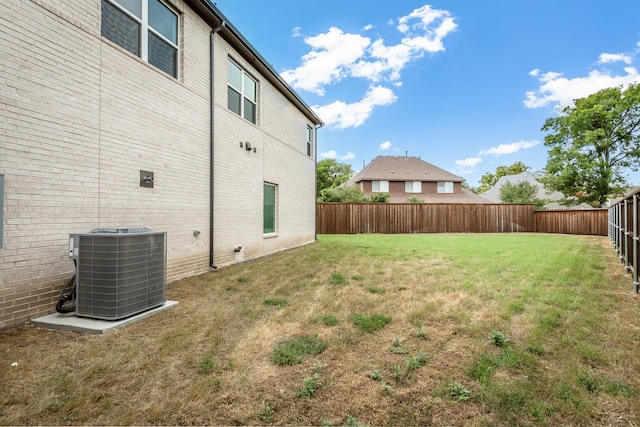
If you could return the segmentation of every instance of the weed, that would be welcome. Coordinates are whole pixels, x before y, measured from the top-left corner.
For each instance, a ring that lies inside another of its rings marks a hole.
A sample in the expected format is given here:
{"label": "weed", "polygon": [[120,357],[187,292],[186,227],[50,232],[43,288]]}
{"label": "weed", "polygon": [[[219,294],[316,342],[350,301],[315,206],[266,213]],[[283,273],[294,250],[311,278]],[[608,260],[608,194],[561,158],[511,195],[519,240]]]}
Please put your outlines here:
{"label": "weed", "polygon": [[355,275],[351,276],[351,279],[356,281],[360,281],[364,280],[364,276],[360,275]]}
{"label": "weed", "polygon": [[320,379],[323,370],[326,366],[319,363],[313,367],[313,373],[312,377],[303,378],[303,387],[295,393],[297,397],[311,398],[315,395],[318,389],[321,384]]}
{"label": "weed", "polygon": [[584,372],[578,373],[578,378],[580,382],[589,392],[594,393],[600,391],[601,387],[601,381],[596,377],[590,375]]}
{"label": "weed", "polygon": [[453,382],[449,384],[449,394],[454,400],[461,401],[467,401],[470,397],[470,391],[462,384],[458,382]]}
{"label": "weed", "polygon": [[395,336],[392,342],[392,346],[395,347],[401,347],[402,343],[400,338]]}
{"label": "weed", "polygon": [[378,370],[374,370],[369,374],[369,378],[370,378],[375,381],[379,381],[383,378]]}
{"label": "weed", "polygon": [[504,347],[508,345],[509,341],[509,340],[502,331],[496,330],[495,330],[491,332],[490,338],[492,343],[496,346],[500,347]]}
{"label": "weed", "polygon": [[272,405],[267,402],[265,402],[262,411],[258,412],[258,414],[257,414],[261,421],[269,421],[275,413],[275,409]]}
{"label": "weed", "polygon": [[307,355],[314,355],[322,353],[326,349],[328,345],[325,341],[321,340],[315,335],[303,335],[278,342],[272,351],[270,358],[272,362],[278,365],[294,365],[302,362]]}
{"label": "weed", "polygon": [[334,315],[323,315],[321,319],[323,323],[327,326],[335,326],[339,324],[339,322],[338,318]]}
{"label": "weed", "polygon": [[426,329],[422,324],[417,330],[416,332],[416,336],[420,339],[422,340],[426,340],[427,336]]}
{"label": "weed", "polygon": [[214,357],[211,353],[207,353],[200,362],[198,366],[198,371],[203,374],[208,374],[212,372],[218,368],[218,366],[214,358]]}
{"label": "weed", "polygon": [[379,314],[375,314],[370,316],[360,315],[354,315],[352,318],[352,322],[362,330],[367,333],[371,333],[384,327],[391,321],[391,317]]}
{"label": "weed", "polygon": [[429,358],[424,352],[420,352],[419,354],[407,357],[405,361],[405,365],[402,367],[396,364],[393,369],[393,375],[397,382],[401,382],[411,377],[415,371],[426,364]]}
{"label": "weed", "polygon": [[545,349],[540,346],[536,344],[531,344],[525,348],[525,350],[532,354],[540,356],[545,354]]}
{"label": "weed", "polygon": [[269,299],[265,299],[264,304],[270,306],[274,306],[278,308],[281,308],[285,306],[288,302],[286,299],[282,298],[273,298]]}
{"label": "weed", "polygon": [[342,274],[338,273],[332,273],[329,279],[329,284],[336,285],[341,285],[346,283],[346,279]]}
{"label": "weed", "polygon": [[385,290],[383,288],[375,286],[369,286],[371,287],[366,287],[367,291],[374,294],[384,294],[385,292]]}
{"label": "weed", "polygon": [[383,394],[388,394],[389,390],[393,387],[392,386],[385,382],[382,382],[381,385],[381,389]]}
{"label": "weed", "polygon": [[347,415],[345,423],[342,425],[345,427],[369,427],[368,425],[360,424],[357,418]]}
{"label": "weed", "polygon": [[479,358],[475,360],[473,365],[469,374],[471,378],[479,382],[483,387],[488,385],[495,370],[497,365],[494,359],[489,356],[483,353]]}

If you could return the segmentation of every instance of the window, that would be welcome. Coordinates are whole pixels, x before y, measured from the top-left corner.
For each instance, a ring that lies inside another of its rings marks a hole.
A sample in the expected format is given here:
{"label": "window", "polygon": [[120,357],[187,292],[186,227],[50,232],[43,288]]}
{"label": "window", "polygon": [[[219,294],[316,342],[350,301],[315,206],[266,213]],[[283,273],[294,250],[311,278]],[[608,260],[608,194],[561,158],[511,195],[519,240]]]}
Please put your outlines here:
{"label": "window", "polygon": [[437,182],[437,193],[454,193],[453,189],[454,187],[453,182]]}
{"label": "window", "polygon": [[229,59],[228,62],[228,108],[237,114],[255,124],[256,124],[256,101],[257,85],[256,81],[249,76],[245,71]]}
{"label": "window", "polygon": [[405,193],[422,193],[422,182],[420,181],[406,181],[405,184]]}
{"label": "window", "polygon": [[307,126],[306,141],[307,155],[312,158],[313,152],[313,129],[311,126]]}
{"label": "window", "polygon": [[263,210],[263,233],[265,234],[276,233],[276,204],[277,186],[273,184],[264,183]]}
{"label": "window", "polygon": [[102,0],[101,35],[171,76],[177,77],[178,39],[178,15],[159,0]]}
{"label": "window", "polygon": [[389,181],[372,181],[372,192],[389,192]]}

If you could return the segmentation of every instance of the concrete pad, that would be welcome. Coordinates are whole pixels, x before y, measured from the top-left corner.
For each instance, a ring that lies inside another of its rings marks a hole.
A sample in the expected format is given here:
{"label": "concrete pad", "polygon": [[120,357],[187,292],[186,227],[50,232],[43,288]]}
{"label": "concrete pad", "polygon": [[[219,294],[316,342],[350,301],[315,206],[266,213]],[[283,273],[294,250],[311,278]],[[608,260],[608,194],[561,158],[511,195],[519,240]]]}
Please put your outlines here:
{"label": "concrete pad", "polygon": [[157,307],[121,320],[104,320],[79,317],[72,313],[56,313],[31,320],[31,323],[36,327],[45,329],[70,331],[97,335],[104,334],[132,323],[179,304],[177,301],[167,301],[162,305]]}

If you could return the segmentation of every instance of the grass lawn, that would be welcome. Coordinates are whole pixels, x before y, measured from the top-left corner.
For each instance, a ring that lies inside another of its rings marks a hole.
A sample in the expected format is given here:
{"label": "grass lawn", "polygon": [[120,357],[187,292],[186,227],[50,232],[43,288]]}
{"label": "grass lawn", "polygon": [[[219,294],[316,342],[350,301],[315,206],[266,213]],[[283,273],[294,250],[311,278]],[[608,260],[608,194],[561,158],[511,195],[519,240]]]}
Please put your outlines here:
{"label": "grass lawn", "polygon": [[41,330],[25,325],[0,332],[0,425],[136,424],[185,425],[299,425],[350,426],[379,425],[640,425],[640,331],[638,298],[607,237],[523,234],[419,234],[415,235],[384,235],[320,236],[316,244],[169,284],[169,298],[181,302],[178,306],[101,337]]}

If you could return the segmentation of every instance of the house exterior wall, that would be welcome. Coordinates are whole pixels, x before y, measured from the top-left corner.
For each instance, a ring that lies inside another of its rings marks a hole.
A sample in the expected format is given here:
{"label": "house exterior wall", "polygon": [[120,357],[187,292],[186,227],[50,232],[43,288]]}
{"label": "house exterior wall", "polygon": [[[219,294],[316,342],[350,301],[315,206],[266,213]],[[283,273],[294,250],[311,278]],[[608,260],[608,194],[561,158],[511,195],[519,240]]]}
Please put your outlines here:
{"label": "house exterior wall", "polygon": [[[405,193],[405,181],[389,181],[389,189],[390,201],[395,202],[405,202],[412,196],[420,198],[426,196],[438,194],[437,189],[437,182],[422,181],[422,193]],[[371,197],[374,193],[372,191],[372,181],[364,180],[359,183],[359,184],[366,197]],[[453,182],[453,191],[452,196],[462,193],[462,187],[460,182]]]}
{"label": "house exterior wall", "polygon": [[[153,230],[167,231],[169,281],[209,271],[210,106],[210,26],[180,0],[169,2],[180,13],[179,40],[179,78],[171,77],[100,36],[100,0],[6,0],[0,20],[0,172],[4,177],[3,246],[0,250],[0,329],[52,312],[62,285],[73,273],[73,263],[68,257],[68,234],[100,227],[146,226]],[[308,119],[240,57],[221,36],[215,35],[214,263],[220,267],[311,242],[315,239],[315,161],[306,155],[305,136]],[[227,110],[227,59],[230,55],[259,81],[257,126]],[[262,231],[262,194],[264,181],[278,184],[278,234],[264,238]],[[154,189],[139,186],[140,170],[154,172]],[[257,148],[255,153],[239,148],[240,140]],[[242,252],[232,251],[242,245]]]}

